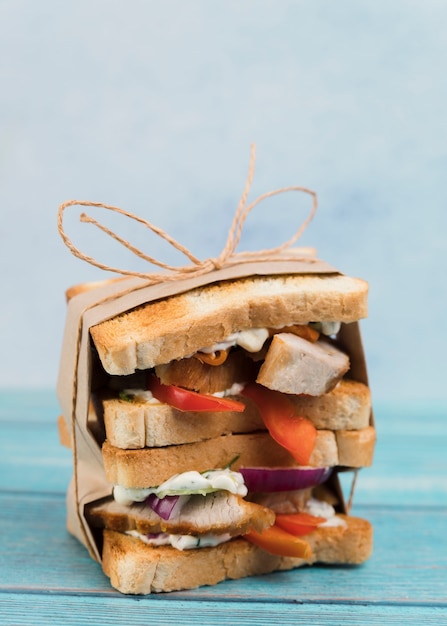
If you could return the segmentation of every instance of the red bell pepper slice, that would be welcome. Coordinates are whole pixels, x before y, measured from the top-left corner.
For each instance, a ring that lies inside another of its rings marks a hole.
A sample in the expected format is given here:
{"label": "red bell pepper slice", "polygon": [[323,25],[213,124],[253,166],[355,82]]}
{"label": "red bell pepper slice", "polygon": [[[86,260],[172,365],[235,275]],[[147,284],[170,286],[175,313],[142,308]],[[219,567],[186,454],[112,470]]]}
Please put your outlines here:
{"label": "red bell pepper slice", "polygon": [[297,513],[293,514],[280,514],[276,515],[275,524],[292,535],[297,536],[303,536],[310,533],[315,530],[318,526],[326,521],[326,518],[311,515],[306,513]]}
{"label": "red bell pepper slice", "polygon": [[250,542],[270,553],[276,555],[309,559],[312,554],[312,550],[308,542],[287,532],[275,524],[259,533],[253,529],[243,536]]}
{"label": "red bell pepper slice", "polygon": [[317,430],[311,421],[304,417],[295,415],[295,408],[287,396],[279,392],[268,389],[256,383],[251,383],[243,389],[242,394],[250,399],[255,403],[266,426],[272,438],[289,451],[300,465],[307,465],[315,445],[317,434]]}
{"label": "red bell pepper slice", "polygon": [[155,375],[148,376],[148,388],[156,399],[182,411],[207,412],[227,412],[232,411],[239,412],[243,412],[245,408],[244,403],[234,400],[226,398],[222,398],[206,394],[202,394],[173,385],[163,385]]}

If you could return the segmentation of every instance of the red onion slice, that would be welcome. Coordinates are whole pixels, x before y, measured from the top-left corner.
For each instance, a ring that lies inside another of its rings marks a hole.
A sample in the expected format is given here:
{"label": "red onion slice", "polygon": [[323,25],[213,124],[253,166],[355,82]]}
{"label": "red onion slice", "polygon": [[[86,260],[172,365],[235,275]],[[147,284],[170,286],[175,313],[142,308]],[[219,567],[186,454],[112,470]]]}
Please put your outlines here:
{"label": "red onion slice", "polygon": [[276,492],[294,490],[309,488],[319,485],[329,478],[333,468],[321,467],[323,468],[273,468],[251,467],[245,467],[238,470],[243,476],[244,481],[249,491],[256,492]]}
{"label": "red onion slice", "polygon": [[146,500],[146,502],[154,512],[158,514],[162,519],[167,520],[179,514],[183,506],[189,498],[189,496],[181,496],[177,495],[171,496],[166,496],[163,498],[159,498],[154,494],[150,494]]}

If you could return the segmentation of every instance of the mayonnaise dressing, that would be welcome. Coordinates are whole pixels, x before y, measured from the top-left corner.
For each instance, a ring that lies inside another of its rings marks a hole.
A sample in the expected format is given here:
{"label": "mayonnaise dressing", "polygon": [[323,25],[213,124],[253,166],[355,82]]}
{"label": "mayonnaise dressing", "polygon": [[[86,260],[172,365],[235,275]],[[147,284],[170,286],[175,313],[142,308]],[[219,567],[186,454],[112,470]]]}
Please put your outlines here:
{"label": "mayonnaise dressing", "polygon": [[248,493],[242,474],[228,469],[212,470],[202,473],[195,471],[190,471],[175,475],[158,486],[145,488],[127,488],[120,485],[114,485],[113,494],[115,501],[121,504],[129,505],[135,502],[142,502],[151,494],[155,494],[158,498],[162,498],[168,495],[191,495],[196,494],[205,495],[212,492],[223,490],[244,497]]}
{"label": "mayonnaise dressing", "polygon": [[158,546],[169,545],[181,551],[205,547],[213,547],[230,540],[231,534],[218,534],[208,533],[200,536],[190,535],[178,535],[165,533],[161,533],[156,535],[145,535],[133,530],[125,533],[139,539],[149,545]]}
{"label": "mayonnaise dressing", "polygon": [[331,321],[333,322],[314,322],[310,323],[310,327],[311,326],[323,334],[327,336],[332,336],[336,335],[339,331],[341,327],[341,322]]}
{"label": "mayonnaise dressing", "polygon": [[328,503],[323,501],[318,500],[315,498],[310,498],[306,503],[306,512],[310,514],[317,517],[322,517],[327,520],[318,526],[320,527],[339,526],[346,526],[346,522],[344,520],[337,516],[334,507]]}
{"label": "mayonnaise dressing", "polygon": [[124,389],[123,392],[124,395],[129,397],[129,398],[137,400],[143,402],[155,404],[160,404],[160,401],[156,399],[153,395],[151,391],[142,389]]}
{"label": "mayonnaise dressing", "polygon": [[239,346],[250,352],[258,352],[263,346],[269,335],[269,331],[265,328],[255,328],[251,329],[235,332],[222,341],[205,348],[201,348],[199,351],[207,354],[215,352],[219,350],[225,350],[234,346]]}
{"label": "mayonnaise dressing", "polygon": [[[234,346],[239,346],[250,352],[257,352],[261,350],[270,333],[267,328],[254,328],[246,330],[239,331],[230,335],[225,339],[210,346],[202,348],[198,352],[211,353],[221,350],[225,350]],[[326,336],[335,336],[339,331],[341,326],[341,322],[334,321],[330,322],[311,322],[310,325]],[[287,324],[281,327],[286,333]],[[289,324],[294,326],[294,323]]]}

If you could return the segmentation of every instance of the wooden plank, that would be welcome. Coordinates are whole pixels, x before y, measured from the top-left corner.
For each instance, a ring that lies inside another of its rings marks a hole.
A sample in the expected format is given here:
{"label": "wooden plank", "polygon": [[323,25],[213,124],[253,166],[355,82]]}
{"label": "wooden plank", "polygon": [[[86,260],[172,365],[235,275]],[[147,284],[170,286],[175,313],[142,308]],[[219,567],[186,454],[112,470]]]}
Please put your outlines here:
{"label": "wooden plank", "polygon": [[[447,408],[428,404],[421,406],[415,406],[406,408],[401,406],[381,405],[375,408],[377,432],[377,441],[373,467],[360,470],[355,493],[355,503],[360,504],[377,503],[394,505],[447,506]],[[351,477],[347,475],[344,481],[345,489],[349,489]]]}
{"label": "wooden plank", "polygon": [[[227,581],[219,585],[169,595],[179,599],[216,600],[229,599],[246,601],[254,598],[271,602],[293,603],[298,602],[361,602],[412,603],[416,598],[419,603],[432,603],[447,606],[447,509],[433,509],[428,513],[423,509],[380,507],[359,507],[357,513],[372,520],[375,526],[375,552],[371,560],[361,567],[316,567],[235,581]],[[98,564],[91,561],[85,549],[65,532],[65,505],[63,497],[49,494],[0,494],[0,551],[2,558],[0,565],[0,590],[48,593],[71,593],[119,595],[111,589]]]}
{"label": "wooden plank", "polygon": [[[399,435],[393,436],[384,434],[380,435],[376,448],[373,466],[359,470],[355,494],[355,503],[360,504],[377,503],[393,505],[398,502],[403,505],[434,506],[447,506],[447,428],[443,427],[417,436],[403,432]],[[351,485],[352,473],[348,472],[341,476],[344,491],[348,493]]]}
{"label": "wooden plank", "polygon": [[60,410],[55,391],[52,389],[43,389],[31,390],[26,389],[0,390],[0,423],[3,421],[11,421],[15,422],[20,421],[26,422],[35,421],[43,422],[41,421],[53,422],[60,412]]}
{"label": "wooden plank", "polygon": [[447,418],[445,408],[413,407],[412,411],[401,407],[376,407],[378,442],[374,467],[361,471],[355,496],[353,513],[371,519],[375,528],[375,550],[372,559],[362,567],[316,567],[235,581],[191,591],[140,598],[126,597],[111,589],[98,564],[92,561],[83,547],[66,532],[64,491],[71,475],[71,452],[59,445],[56,422],[59,409],[53,392],[0,393],[0,624],[89,624],[107,620],[111,624],[155,623],[162,624],[202,622],[208,624],[261,624],[268,623],[361,624],[405,623],[410,624],[447,624],[447,441]]}
{"label": "wooden plank", "polygon": [[72,473],[72,453],[60,445],[57,426],[57,420],[60,410],[54,390],[0,390],[0,489],[11,491],[50,491],[60,493],[65,492]]}
{"label": "wooden plank", "polygon": [[72,473],[72,452],[59,444],[56,422],[46,421],[42,422],[35,420],[30,422],[17,420],[9,421],[0,421],[0,489],[15,491],[53,491],[59,493],[65,492]]}
{"label": "wooden plank", "polygon": [[171,600],[151,597],[142,599],[64,596],[60,595],[0,594],[0,623],[5,626],[46,626],[59,624],[86,626],[94,624],[105,623],[112,626],[154,624],[158,626],[195,625],[199,623],[209,626],[249,625],[268,626],[279,623],[283,625],[310,624],[317,626],[330,626],[369,625],[380,626],[384,624],[427,625],[445,626],[447,622],[447,613],[444,607],[417,605],[411,605],[406,607],[383,605],[365,605],[344,603],[324,604],[282,604],[261,602],[254,598],[247,602],[229,601],[224,604],[204,601]]}

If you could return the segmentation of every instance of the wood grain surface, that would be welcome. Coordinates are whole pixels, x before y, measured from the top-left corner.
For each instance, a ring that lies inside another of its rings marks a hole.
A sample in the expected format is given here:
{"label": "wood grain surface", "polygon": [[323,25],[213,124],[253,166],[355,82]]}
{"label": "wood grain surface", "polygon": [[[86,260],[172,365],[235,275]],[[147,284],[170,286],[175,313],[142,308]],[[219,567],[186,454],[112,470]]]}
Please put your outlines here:
{"label": "wood grain surface", "polygon": [[[53,393],[42,391],[3,391],[0,397],[0,624],[144,624],[303,624],[447,624],[447,411],[439,407],[375,407],[378,442],[373,467],[359,472],[352,513],[371,519],[375,530],[375,547],[373,557],[361,567],[336,567],[320,566],[224,583],[191,591],[134,598],[121,595],[111,588],[100,567],[65,529],[65,491],[71,475],[72,461],[70,451],[59,445],[56,424],[59,409]],[[342,481],[348,491],[351,477],[347,475]]]}

